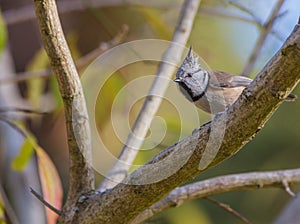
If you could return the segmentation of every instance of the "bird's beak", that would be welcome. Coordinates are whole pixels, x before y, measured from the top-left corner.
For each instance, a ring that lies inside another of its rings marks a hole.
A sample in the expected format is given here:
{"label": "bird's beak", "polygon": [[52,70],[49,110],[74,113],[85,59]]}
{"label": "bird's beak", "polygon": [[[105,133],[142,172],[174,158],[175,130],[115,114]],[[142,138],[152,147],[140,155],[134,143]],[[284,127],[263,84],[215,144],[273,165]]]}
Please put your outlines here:
{"label": "bird's beak", "polygon": [[177,78],[172,81],[179,83],[183,81],[182,80],[181,78]]}

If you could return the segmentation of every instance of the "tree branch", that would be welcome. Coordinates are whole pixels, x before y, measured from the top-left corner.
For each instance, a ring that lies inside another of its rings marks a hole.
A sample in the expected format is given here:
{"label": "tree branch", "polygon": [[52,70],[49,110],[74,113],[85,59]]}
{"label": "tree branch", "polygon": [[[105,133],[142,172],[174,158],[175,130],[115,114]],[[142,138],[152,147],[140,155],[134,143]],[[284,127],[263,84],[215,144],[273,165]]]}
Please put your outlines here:
{"label": "tree branch", "polygon": [[[137,1],[123,0],[91,0],[87,1],[77,0],[67,1],[57,1],[58,9],[60,14],[68,13],[76,11],[81,11],[92,8],[109,7],[144,6],[152,7],[169,8],[171,4],[172,6],[175,4],[166,3],[162,1],[157,2],[153,1],[145,1],[139,4]],[[8,25],[16,24],[30,20],[34,19],[35,15],[33,7],[30,5],[26,6],[20,7],[16,9],[10,9],[3,12],[3,16],[5,21]]]}
{"label": "tree branch", "polygon": [[240,190],[256,189],[274,187],[280,187],[285,189],[285,185],[282,183],[300,183],[300,169],[290,169],[292,170],[287,170],[268,172],[256,172],[237,174],[221,176],[214,178],[209,179],[184,186],[176,188],[168,194],[168,196],[159,201],[143,212],[138,216],[134,220],[131,224],[135,224],[140,223],[153,216],[169,208],[173,207],[177,207],[189,201],[213,195],[231,191]]}
{"label": "tree branch", "polygon": [[[118,45],[119,44],[124,41],[124,40],[127,35],[129,28],[125,23],[121,28],[117,35],[107,42],[101,42],[99,46],[99,47],[91,51],[87,54],[83,56],[76,61],[75,60],[75,65],[77,69],[79,72],[84,69],[87,65],[97,58],[100,55],[108,49]],[[16,74],[16,76],[7,78],[4,78],[0,79],[0,85],[1,85],[13,82],[19,82],[31,79],[38,78],[47,78],[52,75],[53,75],[53,73],[52,69],[47,68],[45,69],[34,71],[27,71]]]}
{"label": "tree branch", "polygon": [[[181,57],[184,49],[171,44],[164,54],[154,81],[149,91],[148,96],[145,100],[141,110],[128,137],[120,155],[118,158],[118,162],[114,165],[98,189],[102,191],[113,187],[120,182],[126,177],[131,166],[141,146],[153,119],[161,103],[164,94],[169,84],[169,81],[176,68],[172,65],[165,63],[170,58],[179,63]],[[185,0],[182,6],[179,19],[174,33],[171,42],[185,45],[191,32],[193,23],[201,0]]]}
{"label": "tree branch", "polygon": [[34,189],[30,188],[30,192],[45,206],[49,208],[51,210],[58,215],[61,215],[61,211],[53,206],[44,199],[41,195],[37,193]]}
{"label": "tree branch", "polygon": [[243,71],[241,75],[244,76],[249,76],[249,74],[253,68],[261,50],[265,41],[267,37],[272,31],[273,26],[275,21],[277,18],[279,12],[285,0],[278,0],[278,1],[274,8],[269,17],[265,23],[262,27],[262,32],[261,32],[254,48],[250,56],[246,66]]}
{"label": "tree branch", "polygon": [[[262,70],[256,78],[243,92],[236,102],[224,112],[219,114],[214,117],[213,122],[205,124],[195,131],[189,136],[163,151],[143,166],[136,170],[121,183],[110,190],[99,194],[86,195],[85,203],[78,202],[76,206],[78,210],[71,223],[91,224],[98,223],[127,223],[132,220],[140,213],[162,198],[177,186],[181,185],[195,177],[208,168],[214,166],[235,154],[248,142],[254,137],[257,132],[261,129],[285,98],[298,83],[300,79],[300,25],[298,24],[283,46]],[[204,153],[209,153],[206,149],[212,130],[219,127],[224,121],[226,125],[226,132],[220,143],[218,153],[212,159],[208,167],[199,169],[199,163]]]}
{"label": "tree branch", "polygon": [[93,187],[94,176],[91,164],[91,148],[90,129],[88,119],[88,114],[86,108],[85,100],[79,78],[61,27],[56,7],[55,0],[34,0],[35,8],[39,26],[46,51],[50,60],[50,63],[57,78],[60,91],[64,104],[67,129],[70,162],[69,185],[70,183],[68,198],[63,210],[69,210],[69,215],[72,215],[72,206],[80,194],[84,192],[90,191]]}
{"label": "tree branch", "polygon": [[243,216],[238,212],[230,207],[229,205],[218,201],[212,198],[206,197],[203,198],[203,199],[208,201],[218,206],[223,209],[227,212],[231,214],[242,221],[245,224],[251,224],[249,220]]}

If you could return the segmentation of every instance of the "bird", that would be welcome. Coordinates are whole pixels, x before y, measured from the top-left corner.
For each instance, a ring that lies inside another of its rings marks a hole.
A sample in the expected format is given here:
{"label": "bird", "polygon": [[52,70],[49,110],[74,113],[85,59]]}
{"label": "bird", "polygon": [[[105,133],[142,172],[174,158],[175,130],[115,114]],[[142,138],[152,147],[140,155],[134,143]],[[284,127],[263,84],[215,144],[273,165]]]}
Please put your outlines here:
{"label": "bird", "polygon": [[[192,47],[190,47],[187,55],[176,73],[176,77],[173,81],[177,83],[181,92],[189,101],[194,103],[197,107],[208,113],[212,114],[216,114],[222,112],[232,104],[235,102],[242,92],[253,80],[247,77],[230,74],[220,71],[210,71],[203,69],[200,65],[198,61],[198,57],[194,55],[192,51]],[[286,101],[294,101],[297,97],[291,93],[286,99]]]}

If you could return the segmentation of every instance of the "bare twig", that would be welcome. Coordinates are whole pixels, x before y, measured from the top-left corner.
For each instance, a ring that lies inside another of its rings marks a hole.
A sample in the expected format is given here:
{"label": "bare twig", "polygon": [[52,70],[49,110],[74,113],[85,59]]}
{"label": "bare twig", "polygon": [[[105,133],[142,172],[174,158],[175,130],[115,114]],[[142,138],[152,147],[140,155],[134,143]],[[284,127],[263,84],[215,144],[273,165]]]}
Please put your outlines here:
{"label": "bare twig", "polygon": [[258,24],[262,24],[260,19],[255,15],[257,14],[253,12],[238,2],[234,1],[229,1],[229,5],[230,4],[234,6],[240,10],[250,15]]}
{"label": "bare twig", "polygon": [[33,189],[30,186],[30,192],[43,204],[47,207],[54,212],[59,215],[63,214],[62,213],[59,209],[57,209],[46,201],[45,202],[44,198]]}
{"label": "bare twig", "polygon": [[[82,11],[91,8],[109,7],[120,6],[139,6],[139,5],[151,7],[169,8],[171,4],[168,2],[166,3],[162,1],[145,1],[139,4],[137,1],[123,0],[94,0],[85,1],[79,0],[74,0],[70,1],[57,1],[58,9],[60,14],[73,12],[74,11]],[[35,18],[34,8],[30,5],[24,6],[17,9],[11,9],[3,12],[3,16],[6,23],[10,25],[31,20]]]}
{"label": "bare twig", "polygon": [[50,113],[48,112],[37,111],[30,109],[21,108],[13,107],[0,107],[0,114],[3,113],[13,112],[20,113],[32,114],[41,115],[45,115]]}
{"label": "bare twig", "polygon": [[90,130],[86,105],[80,80],[63,33],[57,11],[55,0],[35,0],[34,3],[38,22],[45,49],[50,61],[51,66],[56,76],[61,94],[64,104],[67,130],[70,162],[69,187],[68,198],[64,207],[64,210],[69,211],[68,215],[72,216],[75,212],[72,207],[81,193],[91,191],[94,187],[94,175],[91,160],[91,145]]}
{"label": "bare twig", "polygon": [[[173,57],[178,64],[184,49],[170,45],[164,54],[162,61],[159,67],[154,81],[150,89],[147,97],[129,135],[118,159],[119,161],[113,167],[99,187],[99,191],[103,191],[113,187],[125,178],[143,142],[143,140],[149,128],[153,118],[159,107],[163,96],[167,88],[169,81],[175,70],[175,67],[167,63],[166,64],[167,59]],[[185,0],[182,6],[180,16],[171,42],[173,42],[185,45],[191,32],[192,26],[201,0]]]}
{"label": "bare twig", "polygon": [[[255,16],[255,14],[248,9],[237,3],[237,6],[235,3],[229,2],[232,4],[236,7],[237,7],[241,10],[247,13],[249,15],[240,15],[233,12],[227,12],[226,10],[213,7],[204,7],[200,8],[200,13],[203,15],[215,16],[220,17],[231,19],[238,20],[256,25],[260,30],[264,29],[264,25],[261,20],[261,19]],[[284,41],[284,40],[280,34],[280,33],[273,29],[270,33],[272,34],[278,39],[282,41]]]}
{"label": "bare twig", "polygon": [[[114,38],[107,42],[104,42],[100,43],[99,47],[93,50],[87,54],[80,58],[74,63],[76,67],[79,71],[84,69],[87,65],[97,58],[100,55],[108,49],[113,47],[123,42],[127,35],[129,28],[125,23],[121,28],[119,32]],[[53,75],[53,70],[48,68],[46,69],[34,71],[30,71],[19,73],[14,77],[0,79],[0,85],[15,82],[19,82],[37,78],[47,78],[52,75]]]}
{"label": "bare twig", "polygon": [[200,9],[200,13],[203,15],[219,16],[225,18],[240,20],[245,22],[252,23],[260,27],[262,26],[261,23],[256,17],[254,19],[253,17],[249,15],[250,16],[238,15],[233,13],[229,13],[225,11],[223,10],[225,9],[220,9],[212,7],[203,7],[201,8]]}
{"label": "bare twig", "polygon": [[250,221],[238,212],[230,207],[229,205],[221,202],[209,197],[205,197],[202,199],[204,199],[220,207],[234,216],[241,220],[243,223],[250,224]]}
{"label": "bare twig", "polygon": [[295,197],[296,195],[290,188],[288,181],[285,179],[282,180],[282,185],[283,185],[285,190],[290,196]]}
{"label": "bare twig", "polygon": [[40,69],[42,70],[31,71],[21,72],[12,77],[6,78],[4,78],[0,79],[0,85],[3,85],[12,83],[25,81],[30,79],[41,78],[47,78],[52,75],[53,75],[53,73],[52,69]]}
{"label": "bare twig", "polygon": [[262,28],[262,32],[261,32],[254,48],[242,73],[240,74],[247,77],[252,70],[258,57],[260,52],[267,37],[272,31],[273,25],[275,21],[278,17],[278,14],[285,0],[278,0],[278,1],[269,17],[265,23]]}
{"label": "bare twig", "polygon": [[122,42],[123,42],[126,37],[129,30],[129,27],[125,24],[123,24],[120,30],[116,36],[114,38],[107,42],[102,42],[98,48],[92,51],[86,55],[77,60],[75,64],[77,68],[77,69],[81,70],[82,69],[92,61],[94,60],[100,55],[107,50],[115,46],[116,46]]}
{"label": "bare twig", "polygon": [[221,176],[214,178],[209,179],[180,187],[177,188],[172,191],[164,198],[156,203],[136,217],[132,224],[136,224],[141,222],[169,208],[174,207],[174,205],[179,206],[189,201],[213,195],[231,191],[240,190],[244,190],[261,188],[278,187],[282,187],[283,183],[293,183],[300,183],[300,169],[290,169],[292,170],[287,170],[267,172],[254,172]]}

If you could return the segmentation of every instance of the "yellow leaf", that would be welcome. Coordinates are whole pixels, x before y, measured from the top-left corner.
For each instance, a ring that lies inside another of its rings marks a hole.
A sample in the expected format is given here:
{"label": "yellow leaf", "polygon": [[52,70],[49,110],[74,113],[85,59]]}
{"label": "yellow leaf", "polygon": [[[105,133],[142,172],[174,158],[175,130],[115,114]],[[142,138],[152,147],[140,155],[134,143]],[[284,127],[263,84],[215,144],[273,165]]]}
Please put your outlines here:
{"label": "yellow leaf", "polygon": [[[38,146],[38,147],[35,148],[37,154],[37,158],[39,170],[39,174],[41,182],[43,195],[44,200],[46,201],[57,209],[61,210],[62,204],[62,195],[63,195],[61,183],[59,176],[54,165],[49,157],[42,148]],[[48,208],[46,208],[47,223],[50,224],[55,224],[58,217],[58,215]]]}
{"label": "yellow leaf", "polygon": [[[55,167],[50,158],[44,150],[38,144],[35,138],[26,128],[22,123],[14,122],[14,123],[23,134],[24,134],[25,138],[24,145],[27,146],[23,148],[32,148],[36,151],[38,167],[40,180],[42,185],[43,199],[57,209],[61,211],[62,203],[62,195],[63,195],[61,182],[59,176]],[[55,224],[58,217],[58,215],[48,208],[46,206],[46,215],[48,224]],[[20,158],[21,152],[19,156]]]}

